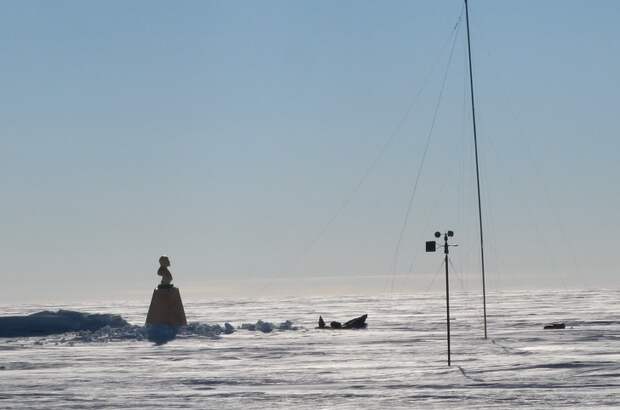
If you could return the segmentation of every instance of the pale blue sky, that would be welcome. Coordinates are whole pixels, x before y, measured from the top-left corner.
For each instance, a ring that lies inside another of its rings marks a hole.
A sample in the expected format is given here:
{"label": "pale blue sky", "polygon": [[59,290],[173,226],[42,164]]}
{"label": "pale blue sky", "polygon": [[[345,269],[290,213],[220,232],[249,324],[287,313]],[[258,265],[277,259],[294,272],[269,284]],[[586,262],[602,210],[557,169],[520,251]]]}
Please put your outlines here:
{"label": "pale blue sky", "polygon": [[[452,30],[463,7],[460,0],[440,1],[263,1],[104,1],[5,1],[0,14],[0,119],[2,200],[0,204],[1,300],[149,297],[160,253],[171,255],[176,284],[198,296],[386,292],[394,276],[393,255],[446,67]],[[470,1],[487,237],[490,292],[510,287],[618,287],[620,269],[615,257],[619,224],[620,3],[616,1]],[[470,112],[467,104],[464,23],[460,26],[441,106],[396,268],[395,289],[414,293],[442,283],[433,279],[441,256],[423,254],[423,242],[438,228],[453,228],[460,247],[455,250],[456,288],[479,290]],[[415,99],[416,103],[384,155],[355,195],[349,195]],[[351,200],[317,242],[313,241],[347,198]]]}

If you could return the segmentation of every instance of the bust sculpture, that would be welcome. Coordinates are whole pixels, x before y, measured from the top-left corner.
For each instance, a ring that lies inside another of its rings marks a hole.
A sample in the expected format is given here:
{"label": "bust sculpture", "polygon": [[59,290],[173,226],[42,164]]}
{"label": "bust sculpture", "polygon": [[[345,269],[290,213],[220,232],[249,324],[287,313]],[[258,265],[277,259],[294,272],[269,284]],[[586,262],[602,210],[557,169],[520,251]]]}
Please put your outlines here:
{"label": "bust sculpture", "polygon": [[157,275],[162,276],[161,282],[158,286],[159,289],[171,288],[173,287],[172,283],[172,276],[168,268],[171,264],[168,256],[164,255],[159,258],[159,262],[160,266],[157,272]]}
{"label": "bust sculpture", "polygon": [[175,328],[187,325],[185,313],[179,289],[172,285],[172,276],[169,270],[171,263],[168,256],[164,255],[159,258],[160,266],[156,274],[162,277],[160,284],[154,289],[146,320],[146,325],[151,326],[162,325],[171,326]]}

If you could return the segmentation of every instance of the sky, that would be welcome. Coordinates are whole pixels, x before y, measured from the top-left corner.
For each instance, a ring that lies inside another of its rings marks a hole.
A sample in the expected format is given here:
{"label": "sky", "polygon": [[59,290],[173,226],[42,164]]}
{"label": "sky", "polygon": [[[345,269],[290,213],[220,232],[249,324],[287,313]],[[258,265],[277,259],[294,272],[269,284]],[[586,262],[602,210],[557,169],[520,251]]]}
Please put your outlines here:
{"label": "sky", "polygon": [[[451,265],[454,290],[480,292],[480,274],[474,165],[463,6],[462,1],[360,1],[191,1],[177,2],[153,1],[4,1],[0,18],[0,173],[2,192],[0,207],[1,302],[148,299],[155,284],[158,256],[170,255],[175,284],[191,297],[411,293],[442,289],[441,254],[425,254],[424,243],[437,230],[455,230]],[[489,294],[512,288],[618,288],[620,268],[615,256],[620,208],[620,122],[620,3],[614,0],[469,1]]]}

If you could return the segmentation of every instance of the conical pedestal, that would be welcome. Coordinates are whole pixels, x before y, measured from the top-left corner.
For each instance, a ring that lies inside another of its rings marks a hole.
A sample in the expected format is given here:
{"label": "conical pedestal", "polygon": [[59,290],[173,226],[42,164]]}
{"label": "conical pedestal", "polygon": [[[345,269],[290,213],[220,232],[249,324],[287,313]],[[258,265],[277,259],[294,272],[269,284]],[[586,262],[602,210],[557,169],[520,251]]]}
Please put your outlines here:
{"label": "conical pedestal", "polygon": [[154,290],[146,320],[146,325],[165,325],[177,327],[187,325],[185,313],[180,294],[179,289],[174,286],[169,288],[159,288]]}

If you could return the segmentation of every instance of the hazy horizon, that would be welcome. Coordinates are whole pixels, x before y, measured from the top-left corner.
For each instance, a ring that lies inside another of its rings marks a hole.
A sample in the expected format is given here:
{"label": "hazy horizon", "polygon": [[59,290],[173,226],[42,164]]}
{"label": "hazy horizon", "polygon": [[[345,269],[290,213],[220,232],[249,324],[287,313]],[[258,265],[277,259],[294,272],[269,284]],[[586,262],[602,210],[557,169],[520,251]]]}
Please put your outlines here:
{"label": "hazy horizon", "polygon": [[[444,272],[436,274],[419,274],[417,278],[410,275],[396,275],[395,282],[402,285],[390,289],[391,275],[358,275],[353,280],[349,275],[320,275],[306,278],[272,277],[232,279],[218,279],[207,282],[180,280],[175,282],[182,292],[184,300],[189,303],[207,300],[271,299],[299,297],[303,299],[316,297],[353,296],[382,297],[388,296],[436,294],[442,298],[445,291]],[[34,303],[39,304],[60,305],[89,302],[96,303],[115,303],[123,301],[148,304],[157,282],[150,277],[128,287],[124,286],[119,288],[117,284],[100,285],[80,294],[79,288],[71,286],[60,286],[53,288],[34,288],[24,289],[15,296],[9,295],[3,299],[1,305]],[[532,280],[529,285],[523,282],[523,278],[514,280],[498,280],[494,277],[487,279],[487,302],[501,304],[502,295],[507,292],[526,292],[534,289],[540,291],[554,291],[568,293],[579,290],[615,290],[618,286],[607,286],[603,283],[577,284],[570,284],[553,277],[540,279],[530,276]],[[462,275],[451,273],[450,290],[454,297],[464,294],[482,295],[480,274]],[[362,280],[364,285],[360,286],[356,281]]]}

